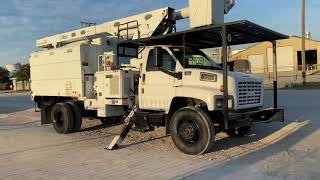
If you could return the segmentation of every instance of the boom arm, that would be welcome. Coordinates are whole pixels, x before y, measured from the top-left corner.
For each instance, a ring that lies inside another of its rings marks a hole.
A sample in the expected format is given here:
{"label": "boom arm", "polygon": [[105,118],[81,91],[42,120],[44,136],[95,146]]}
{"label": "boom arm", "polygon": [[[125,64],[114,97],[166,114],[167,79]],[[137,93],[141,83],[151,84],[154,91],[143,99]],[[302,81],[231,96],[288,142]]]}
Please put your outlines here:
{"label": "boom arm", "polygon": [[124,39],[132,39],[144,38],[162,34],[171,33],[176,20],[190,18],[190,24],[191,28],[194,28],[211,24],[219,24],[224,22],[224,14],[228,12],[235,4],[235,0],[189,0],[189,6],[190,7],[175,11],[174,9],[168,7],[129,17],[109,22],[72,31],[40,39],[36,43],[38,48],[54,48],[63,46],[70,43],[85,40],[91,40],[100,37],[104,35],[117,36]]}
{"label": "boom arm", "polygon": [[62,46],[66,44],[83,40],[92,39],[99,37],[99,35],[107,34],[113,36],[118,36],[118,32],[120,37],[128,39],[134,39],[146,37],[149,37],[160,31],[164,31],[168,28],[160,25],[165,24],[169,21],[173,21],[172,17],[174,10],[168,7],[160,9],[137,15],[109,22],[104,23],[99,25],[87,27],[72,31],[44,38],[37,40],[36,44],[38,48],[50,48]]}

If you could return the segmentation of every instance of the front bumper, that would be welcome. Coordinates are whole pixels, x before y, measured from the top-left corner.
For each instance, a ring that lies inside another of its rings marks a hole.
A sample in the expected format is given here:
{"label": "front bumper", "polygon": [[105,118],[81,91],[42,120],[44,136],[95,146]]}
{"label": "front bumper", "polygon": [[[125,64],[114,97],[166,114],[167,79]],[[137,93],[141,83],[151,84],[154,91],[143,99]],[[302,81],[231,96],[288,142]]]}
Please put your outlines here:
{"label": "front bumper", "polygon": [[251,125],[259,123],[281,122],[284,122],[284,109],[280,109],[268,108],[266,109],[259,110],[255,111],[241,112],[230,112],[229,115],[229,120],[228,124],[230,129],[234,129],[237,128]]}

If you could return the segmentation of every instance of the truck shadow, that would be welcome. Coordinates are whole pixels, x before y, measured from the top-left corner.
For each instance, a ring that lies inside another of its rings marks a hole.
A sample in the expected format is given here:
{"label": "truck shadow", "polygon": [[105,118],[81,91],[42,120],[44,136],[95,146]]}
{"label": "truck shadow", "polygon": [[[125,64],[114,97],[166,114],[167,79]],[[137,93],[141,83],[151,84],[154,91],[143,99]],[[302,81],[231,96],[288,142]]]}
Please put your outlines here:
{"label": "truck shadow", "polygon": [[128,144],[121,145],[120,149],[121,148],[126,148],[131,146],[135,146],[137,145],[146,143],[162,139],[169,137],[167,136],[164,135],[164,136],[153,137],[153,138],[148,139],[132,143]]}
{"label": "truck shadow", "polygon": [[248,144],[257,142],[262,139],[270,135],[284,127],[287,124],[281,123],[279,122],[277,125],[272,127],[273,128],[268,127],[268,124],[261,124],[253,127],[252,131],[246,136],[244,137],[230,137],[224,133],[221,133],[217,134],[216,140],[213,147],[208,153],[215,152],[223,150],[226,150],[235,147]]}
{"label": "truck shadow", "polygon": [[[283,123],[278,123],[276,127],[274,126],[271,128],[265,128],[269,125],[268,124],[264,125],[261,125],[254,127],[252,131],[248,136],[244,137],[230,137],[223,133],[221,133],[217,134],[217,137],[213,147],[208,153],[214,153],[220,151],[226,150],[243,145],[254,143],[270,135],[284,127],[286,125]],[[131,144],[122,145],[121,148],[124,148],[137,145],[155,141],[169,137],[170,136],[164,135],[165,130],[164,127],[160,134],[159,133],[149,132],[153,134],[152,135],[152,136],[146,139],[142,139],[138,138],[137,137],[136,142],[129,143]],[[82,129],[81,132],[92,131],[98,131],[103,129],[109,134],[116,135],[116,133],[110,133],[108,129],[117,126],[119,126],[119,131],[120,133],[121,125],[124,123],[120,122],[119,123],[109,124],[108,125],[104,124],[99,124],[87,127]],[[135,137],[137,132],[138,134],[139,132],[131,130],[131,135]]]}
{"label": "truck shadow", "polygon": [[[87,127],[81,129],[81,132],[90,131],[94,131],[104,129],[113,127],[118,126],[120,126],[124,123],[122,122],[115,122],[117,123],[107,124],[102,124],[102,123],[100,124]],[[90,120],[88,121],[92,121],[94,120]]]}
{"label": "truck shadow", "polygon": [[[230,137],[223,133],[217,134],[217,137],[213,147],[206,155],[212,153],[218,153],[224,151],[232,151],[232,149],[243,146],[243,149],[240,150],[239,153],[234,153],[234,156],[240,156],[247,152],[248,150],[253,151],[259,151],[262,147],[258,145],[253,147],[248,147],[245,145],[255,144],[253,143],[261,144],[260,140],[262,140],[271,135],[279,131],[287,125],[295,121],[290,121],[286,123],[273,123],[271,127],[270,124],[260,124],[256,125],[250,133],[245,137]],[[144,139],[140,138],[136,138],[135,141],[132,141],[128,144],[124,144],[119,148],[124,148],[129,147],[160,140],[168,138],[168,136],[164,135],[164,128],[159,135],[159,133],[149,132],[154,134],[152,136],[146,135],[149,137]],[[81,132],[88,131],[95,131],[103,129],[110,135],[115,135],[118,133],[111,133],[108,129],[119,125],[119,131],[123,123],[119,122],[120,123],[111,124],[107,125],[103,124],[99,124],[88,127],[81,130]],[[302,127],[299,131],[294,132],[287,137],[293,136],[296,138],[295,134],[299,133],[301,131],[303,131],[302,135],[299,135],[299,139],[296,141],[289,141],[292,142],[296,142],[302,139],[310,134],[318,128],[313,127],[308,130],[304,129],[312,125],[307,124],[306,127]],[[131,136],[135,137],[138,132],[134,131],[131,131]],[[283,139],[275,143],[286,141]],[[168,140],[159,143],[168,143]]]}

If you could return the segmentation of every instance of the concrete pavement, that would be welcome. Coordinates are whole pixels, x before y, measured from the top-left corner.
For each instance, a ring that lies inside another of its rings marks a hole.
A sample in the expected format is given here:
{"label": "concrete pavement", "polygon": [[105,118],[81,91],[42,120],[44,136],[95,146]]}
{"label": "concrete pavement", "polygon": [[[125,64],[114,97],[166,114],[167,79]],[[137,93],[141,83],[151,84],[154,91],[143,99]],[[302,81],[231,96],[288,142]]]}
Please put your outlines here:
{"label": "concrete pavement", "polygon": [[[280,91],[279,100],[280,106],[286,108],[286,123],[261,124],[256,126],[250,136],[243,138],[229,138],[222,134],[218,134],[216,143],[212,152],[202,156],[187,156],[175,149],[169,137],[163,137],[162,129],[145,134],[131,132],[122,149],[114,151],[108,151],[104,149],[116,131],[118,127],[103,127],[97,122],[93,123],[89,120],[85,120],[82,132],[68,135],[62,135],[55,133],[51,125],[41,126],[39,114],[28,108],[33,106],[28,96],[20,96],[12,95],[0,97],[0,179],[143,179],[257,179],[318,179],[320,166],[320,144],[318,140],[320,136],[320,114],[319,110],[320,90],[296,91]],[[272,104],[270,92],[266,92],[266,104]]]}

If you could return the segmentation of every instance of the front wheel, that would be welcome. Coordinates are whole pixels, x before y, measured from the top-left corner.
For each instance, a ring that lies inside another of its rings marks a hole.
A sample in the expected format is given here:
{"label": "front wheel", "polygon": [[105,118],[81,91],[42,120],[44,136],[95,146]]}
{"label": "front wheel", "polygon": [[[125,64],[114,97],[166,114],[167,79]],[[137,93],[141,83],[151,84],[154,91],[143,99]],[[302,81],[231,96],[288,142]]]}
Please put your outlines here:
{"label": "front wheel", "polygon": [[177,111],[173,116],[170,122],[170,129],[171,137],[176,147],[181,151],[187,154],[195,155],[202,154],[208,151],[212,146],[214,142],[215,137],[215,133],[213,124],[207,113],[200,109],[195,107],[186,107]]}

